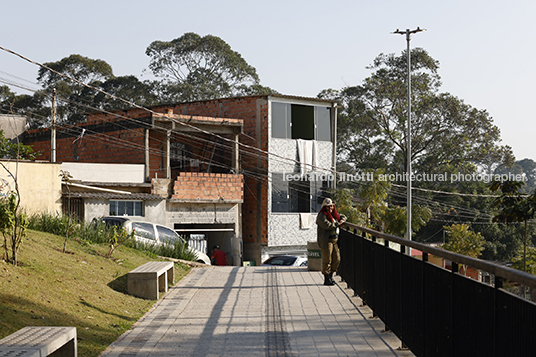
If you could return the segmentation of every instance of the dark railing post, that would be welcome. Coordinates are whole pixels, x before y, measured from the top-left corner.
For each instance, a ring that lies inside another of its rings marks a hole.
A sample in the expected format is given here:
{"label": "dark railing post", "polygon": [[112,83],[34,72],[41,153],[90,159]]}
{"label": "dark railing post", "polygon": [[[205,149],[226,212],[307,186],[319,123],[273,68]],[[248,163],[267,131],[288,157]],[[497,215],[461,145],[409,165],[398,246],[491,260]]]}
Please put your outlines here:
{"label": "dark railing post", "polygon": [[451,279],[451,309],[450,313],[451,323],[450,329],[451,333],[450,346],[452,352],[457,350],[456,346],[456,342],[454,336],[455,335],[454,331],[456,328],[457,323],[455,313],[456,315],[456,293],[457,295],[456,288],[456,275],[459,271],[459,266],[457,262],[451,261],[451,272],[452,270]]}
{"label": "dark railing post", "polygon": [[499,330],[498,332],[499,326],[499,319],[500,307],[498,306],[499,302],[498,296],[501,288],[503,287],[503,281],[502,277],[495,276],[494,280],[494,327],[493,332],[494,336],[494,356],[499,357]]}
{"label": "dark railing post", "polygon": [[427,288],[425,276],[426,276],[426,266],[428,262],[428,253],[424,252],[422,252],[422,262],[423,266],[422,273],[422,300],[423,304],[422,311],[424,311],[423,319],[422,324],[423,322],[422,335],[423,333],[422,344],[422,351],[426,351],[426,327],[425,329],[427,316],[425,314],[427,313],[426,298],[426,288]]}

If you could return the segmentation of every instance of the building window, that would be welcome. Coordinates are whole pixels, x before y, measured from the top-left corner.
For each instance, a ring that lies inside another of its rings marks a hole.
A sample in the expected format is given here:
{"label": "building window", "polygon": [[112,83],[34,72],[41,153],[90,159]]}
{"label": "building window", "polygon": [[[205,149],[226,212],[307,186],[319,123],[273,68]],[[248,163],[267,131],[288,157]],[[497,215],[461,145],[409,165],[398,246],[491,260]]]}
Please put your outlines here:
{"label": "building window", "polygon": [[272,212],[289,212],[289,192],[288,181],[285,181],[283,174],[279,173],[272,173]]}
{"label": "building window", "polygon": [[320,140],[318,141],[332,141],[331,116],[331,108],[322,106],[313,106],[293,104],[276,102],[272,102],[272,137],[276,138],[291,139]]}
{"label": "building window", "polygon": [[110,199],[110,203],[109,216],[143,216],[142,208],[144,203],[141,201],[112,200]]}
{"label": "building window", "polygon": [[321,204],[324,198],[328,197],[327,190],[329,186],[329,181],[315,181],[313,176],[303,180],[295,180],[297,174],[290,174],[293,180],[286,179],[288,175],[281,173],[272,173],[272,213],[291,213],[298,212],[302,213],[311,212],[317,212],[321,209]]}

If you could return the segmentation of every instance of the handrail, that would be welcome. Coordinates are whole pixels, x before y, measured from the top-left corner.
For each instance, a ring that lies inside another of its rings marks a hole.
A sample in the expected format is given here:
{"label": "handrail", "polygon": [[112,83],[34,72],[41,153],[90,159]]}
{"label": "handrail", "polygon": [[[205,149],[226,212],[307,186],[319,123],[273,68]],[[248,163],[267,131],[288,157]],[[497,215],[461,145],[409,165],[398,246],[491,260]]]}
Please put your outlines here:
{"label": "handrail", "polygon": [[438,257],[444,258],[450,261],[461,264],[466,265],[491,273],[496,276],[528,286],[532,288],[536,288],[536,276],[531,274],[507,267],[491,262],[466,256],[461,254],[455,253],[439,248],[432,247],[427,245],[380,232],[354,224],[346,222],[343,227],[347,227],[355,229],[389,241],[397,243],[403,246],[407,246]]}

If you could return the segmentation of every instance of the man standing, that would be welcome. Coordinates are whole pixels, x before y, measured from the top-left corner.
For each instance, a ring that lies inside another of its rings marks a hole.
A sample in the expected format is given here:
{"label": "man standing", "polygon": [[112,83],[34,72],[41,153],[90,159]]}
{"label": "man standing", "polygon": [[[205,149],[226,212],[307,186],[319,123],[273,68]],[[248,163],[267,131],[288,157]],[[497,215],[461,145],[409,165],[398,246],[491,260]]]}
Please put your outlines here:
{"label": "man standing", "polygon": [[327,198],[323,201],[321,209],[317,216],[316,222],[317,226],[317,239],[322,255],[322,272],[324,276],[324,285],[334,285],[333,274],[338,268],[340,261],[340,252],[337,244],[338,238],[338,228],[343,225],[347,218],[345,215],[339,215],[336,209],[335,204],[330,198]]}

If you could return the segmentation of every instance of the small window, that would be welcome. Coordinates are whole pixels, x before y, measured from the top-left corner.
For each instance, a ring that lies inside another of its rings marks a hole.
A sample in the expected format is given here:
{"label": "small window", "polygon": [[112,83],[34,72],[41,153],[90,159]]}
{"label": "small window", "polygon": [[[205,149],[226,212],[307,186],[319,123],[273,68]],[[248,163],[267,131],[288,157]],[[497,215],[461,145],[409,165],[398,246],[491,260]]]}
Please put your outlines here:
{"label": "small window", "polygon": [[315,131],[314,110],[314,106],[296,105],[292,105],[291,108],[292,137],[293,139],[315,140]]}
{"label": "small window", "polygon": [[272,173],[272,212],[289,212],[289,203],[288,182],[284,180],[284,175],[280,173]]}
{"label": "small window", "polygon": [[317,127],[316,139],[319,141],[332,141],[332,129],[331,112],[331,108],[327,107],[323,107],[317,106],[319,107],[315,107],[316,115],[315,114],[316,122],[316,129]]}
{"label": "small window", "polygon": [[110,204],[109,215],[112,216],[143,216],[142,209],[142,201],[122,201],[124,200],[119,201],[111,200],[109,206]]}
{"label": "small window", "polygon": [[332,131],[331,108],[323,106],[304,105],[276,102],[272,102],[271,107],[272,138],[295,139],[327,141],[332,141]]}
{"label": "small window", "polygon": [[303,213],[310,212],[311,208],[311,197],[310,188],[311,182],[307,180],[299,180],[295,181],[290,181],[289,183],[291,212],[299,212]]}
{"label": "small window", "polygon": [[277,138],[281,138],[285,139],[289,138],[290,134],[290,105],[284,103],[272,102],[272,137]]}

